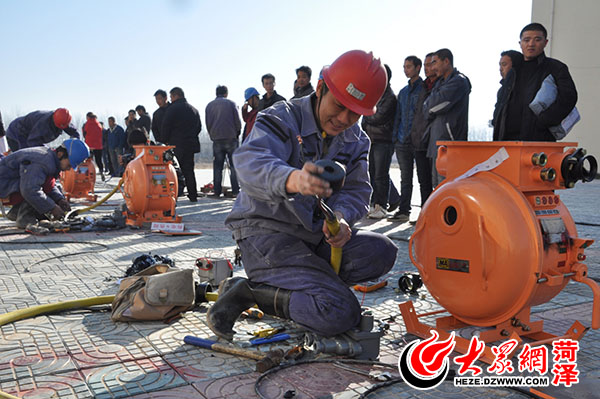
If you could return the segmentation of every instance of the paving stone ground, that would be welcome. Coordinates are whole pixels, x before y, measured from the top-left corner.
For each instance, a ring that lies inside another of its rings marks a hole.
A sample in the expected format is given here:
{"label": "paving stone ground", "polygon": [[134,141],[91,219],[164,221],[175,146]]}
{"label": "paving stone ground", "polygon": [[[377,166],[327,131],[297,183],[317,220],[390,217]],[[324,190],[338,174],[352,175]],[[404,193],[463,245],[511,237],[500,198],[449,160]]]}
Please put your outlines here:
{"label": "paving stone ground", "polygon": [[[257,398],[255,383],[260,375],[254,371],[254,361],[183,344],[184,335],[214,338],[205,323],[206,304],[168,324],[158,322],[134,323],[113,323],[106,307],[94,311],[82,310],[40,316],[5,325],[0,330],[0,390],[22,398]],[[143,229],[127,229],[103,232],[73,232],[34,236],[20,232],[6,219],[0,218],[0,314],[36,305],[116,293],[118,278],[138,255],[145,253],[169,255],[179,267],[192,268],[198,257],[233,257],[235,244],[223,222],[234,200],[200,198],[197,204],[181,197],[177,209],[187,228],[202,231],[202,236],[168,236]],[[418,313],[434,311],[441,308],[423,287],[415,297],[395,292],[398,275],[405,271],[416,271],[409,260],[407,240],[413,230],[412,225],[364,219],[358,227],[383,233],[394,239],[399,248],[398,257],[387,287],[368,294],[357,293],[357,298],[380,319],[398,316],[381,340],[380,361],[396,365],[402,348],[416,337],[408,334],[399,314],[398,304],[411,299]],[[280,398],[288,391],[294,390],[297,398],[355,398],[377,383],[361,374],[323,363],[290,367],[272,374],[261,381],[259,388],[263,397]],[[550,301],[533,308],[534,318],[544,319],[546,331],[562,335],[576,319],[590,327],[593,295],[589,287],[570,282],[563,291]],[[600,180],[585,184],[578,184],[575,189],[557,192],[578,223],[579,237],[597,239],[600,235]],[[597,397],[600,390],[600,332],[591,330],[581,339],[578,360],[580,383],[572,388],[547,390],[553,397]],[[402,383],[384,387],[369,394],[367,398],[523,398],[525,394],[504,388],[462,388],[446,381],[432,391],[417,391]],[[293,338],[287,342],[269,345],[260,349],[288,348],[302,337],[303,330],[292,323],[266,316],[263,320],[245,320],[237,323],[235,341],[247,345],[250,331],[266,326],[284,326]],[[600,277],[600,247],[596,243],[586,251],[590,277]],[[119,194],[90,214],[94,216],[109,212],[123,200]],[[101,197],[118,183],[113,179],[106,183],[97,182],[96,191]],[[212,180],[211,170],[197,170],[199,186]],[[459,331],[467,339],[475,332],[473,328]],[[394,181],[399,181],[398,169],[392,169]],[[419,207],[415,207],[410,219],[417,219]],[[243,276],[243,269],[235,267],[234,274]],[[420,203],[416,187],[413,204]],[[367,371],[376,367],[357,365]],[[390,371],[398,376],[397,368]]]}

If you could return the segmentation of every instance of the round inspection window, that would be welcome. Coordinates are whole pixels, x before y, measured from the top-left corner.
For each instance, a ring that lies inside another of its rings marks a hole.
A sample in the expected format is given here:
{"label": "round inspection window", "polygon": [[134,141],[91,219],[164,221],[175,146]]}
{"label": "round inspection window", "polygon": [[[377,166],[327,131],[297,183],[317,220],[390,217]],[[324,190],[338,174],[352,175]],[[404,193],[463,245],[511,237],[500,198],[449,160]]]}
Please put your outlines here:
{"label": "round inspection window", "polygon": [[445,223],[449,226],[451,226],[455,224],[457,220],[457,211],[455,207],[453,206],[449,206],[445,209],[444,214],[444,219]]}

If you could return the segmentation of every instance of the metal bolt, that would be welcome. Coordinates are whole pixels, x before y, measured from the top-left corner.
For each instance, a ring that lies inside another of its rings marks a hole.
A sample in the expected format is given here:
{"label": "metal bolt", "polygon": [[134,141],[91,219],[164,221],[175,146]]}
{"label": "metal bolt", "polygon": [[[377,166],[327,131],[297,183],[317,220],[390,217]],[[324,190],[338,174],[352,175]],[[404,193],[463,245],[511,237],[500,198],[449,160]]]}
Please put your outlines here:
{"label": "metal bolt", "polygon": [[502,336],[509,336],[510,334],[510,332],[505,329],[503,329],[500,334]]}
{"label": "metal bolt", "polygon": [[586,259],[586,255],[581,253],[577,255],[577,260],[582,261]]}

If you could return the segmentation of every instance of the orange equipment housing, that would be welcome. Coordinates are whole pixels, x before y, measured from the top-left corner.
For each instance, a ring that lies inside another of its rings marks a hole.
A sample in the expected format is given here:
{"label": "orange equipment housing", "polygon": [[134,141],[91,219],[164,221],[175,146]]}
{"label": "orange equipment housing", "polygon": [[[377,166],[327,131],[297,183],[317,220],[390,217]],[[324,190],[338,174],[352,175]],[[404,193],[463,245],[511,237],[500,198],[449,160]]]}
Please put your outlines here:
{"label": "orange equipment housing", "polygon": [[146,222],[181,222],[181,216],[177,216],[175,210],[178,188],[176,172],[172,164],[173,155],[171,150],[173,146],[141,146],[134,146],[137,155],[135,159],[128,163],[123,176],[124,181],[122,191],[127,207],[126,224],[140,226]]}
{"label": "orange equipment housing", "polygon": [[91,157],[84,161],[75,169],[60,172],[60,181],[64,190],[65,197],[69,200],[72,198],[84,198],[89,201],[95,202],[98,196],[94,194],[94,189],[96,178],[96,169]]}
{"label": "orange equipment housing", "polygon": [[[409,254],[430,293],[451,316],[436,319],[437,329],[442,340],[447,337],[447,330],[468,326],[493,327],[480,332],[480,339],[488,343],[511,337],[516,338],[526,336],[541,344],[553,341],[556,337],[543,331],[543,321],[530,321],[530,308],[548,301],[558,294],[571,279],[588,285],[594,291],[592,329],[600,328],[600,288],[587,274],[584,251],[593,241],[577,237],[576,224],[555,190],[573,187],[577,180],[590,181],[596,176],[597,162],[582,149],[576,150],[577,143],[507,142],[461,142],[439,142],[437,169],[446,178],[431,195],[422,210],[409,244]],[[400,305],[409,332],[428,339],[431,327],[419,322],[410,301]],[[503,146],[509,157],[490,171],[482,171],[463,179],[461,175],[493,156]],[[580,339],[587,329],[576,321],[565,337]],[[470,343],[457,340],[456,350],[464,352]],[[444,310],[427,314],[443,313]]]}

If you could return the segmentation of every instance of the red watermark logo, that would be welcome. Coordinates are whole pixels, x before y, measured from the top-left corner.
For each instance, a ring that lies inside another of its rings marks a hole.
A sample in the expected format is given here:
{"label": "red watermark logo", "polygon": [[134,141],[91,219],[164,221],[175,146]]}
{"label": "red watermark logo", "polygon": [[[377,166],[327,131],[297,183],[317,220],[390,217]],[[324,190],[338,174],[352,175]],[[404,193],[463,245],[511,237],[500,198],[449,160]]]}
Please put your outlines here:
{"label": "red watermark logo", "polygon": [[[485,343],[474,336],[470,340],[468,349],[464,355],[457,356],[451,361],[458,366],[454,380],[454,386],[505,386],[542,387],[552,385],[569,387],[579,382],[579,372],[577,368],[577,354],[579,342],[569,339],[560,339],[553,342],[550,358],[548,346],[532,346],[526,343],[521,346],[515,338],[508,340],[499,345],[490,347],[487,353],[491,352],[494,357],[492,363],[486,370],[490,375],[482,375],[483,369],[475,364],[486,348]],[[435,330],[431,330],[431,337],[426,340],[416,340],[409,343],[401,352],[398,363],[400,373],[405,382],[415,389],[424,390],[435,388],[445,380],[450,368],[450,355],[456,345],[454,332],[444,341],[438,342],[439,335]],[[527,376],[517,376],[509,375],[516,371],[512,355],[516,355],[517,368],[519,373],[528,372]],[[549,359],[554,362],[554,366],[549,368]],[[550,372],[552,376],[546,376]]]}
{"label": "red watermark logo", "polygon": [[418,389],[423,390],[435,388],[444,381],[447,376],[449,369],[449,355],[455,347],[454,331],[446,341],[437,342],[440,335],[434,330],[431,330],[432,337],[420,343],[421,340],[415,340],[408,344],[403,350],[399,358],[398,366],[401,375],[405,382],[412,387]]}

